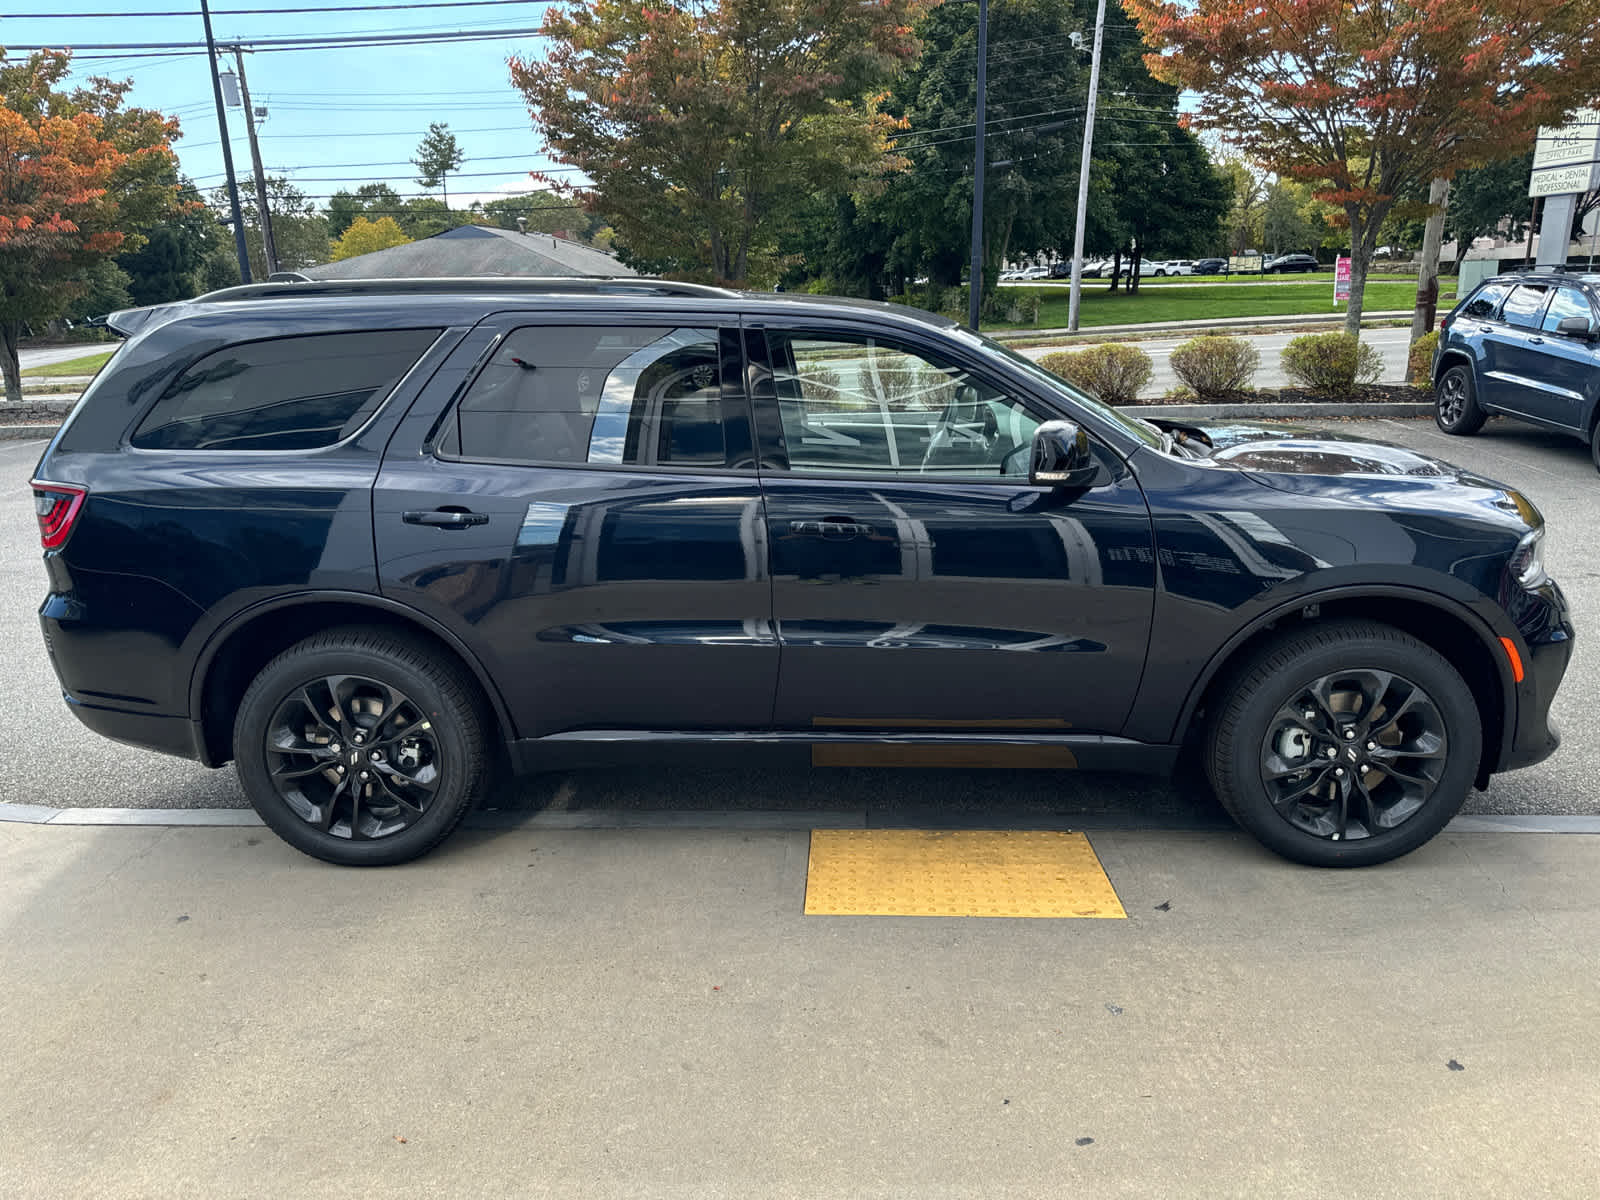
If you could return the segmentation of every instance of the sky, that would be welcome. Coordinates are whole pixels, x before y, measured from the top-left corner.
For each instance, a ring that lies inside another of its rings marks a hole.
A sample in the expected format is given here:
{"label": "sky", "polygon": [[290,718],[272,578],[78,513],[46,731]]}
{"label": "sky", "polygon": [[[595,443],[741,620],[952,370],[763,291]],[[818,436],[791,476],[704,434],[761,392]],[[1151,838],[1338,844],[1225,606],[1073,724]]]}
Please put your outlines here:
{"label": "sky", "polygon": [[[536,188],[528,173],[550,167],[520,95],[509,83],[508,57],[538,57],[544,44],[538,36],[510,35],[455,45],[307,48],[246,53],[245,68],[253,105],[269,109],[258,130],[267,173],[287,176],[321,207],[331,193],[384,180],[402,195],[423,194],[410,161],[431,121],[446,121],[468,158],[449,185],[451,207]],[[0,41],[12,61],[25,57],[24,44],[76,49],[74,80],[98,74],[134,82],[128,102],[179,117],[185,135],[175,143],[182,170],[205,192],[224,182],[221,146],[206,55],[136,57],[130,52],[86,48],[103,43],[204,42],[197,0],[0,0]],[[217,41],[275,37],[534,28],[541,24],[548,0],[529,0],[491,6],[292,14],[280,10],[298,7],[393,5],[408,0],[211,0]],[[243,186],[249,181],[250,159],[242,107],[226,110],[236,172]],[[192,8],[190,16],[112,16]],[[250,15],[228,15],[239,9],[274,10]],[[100,14],[75,20],[68,13]]]}

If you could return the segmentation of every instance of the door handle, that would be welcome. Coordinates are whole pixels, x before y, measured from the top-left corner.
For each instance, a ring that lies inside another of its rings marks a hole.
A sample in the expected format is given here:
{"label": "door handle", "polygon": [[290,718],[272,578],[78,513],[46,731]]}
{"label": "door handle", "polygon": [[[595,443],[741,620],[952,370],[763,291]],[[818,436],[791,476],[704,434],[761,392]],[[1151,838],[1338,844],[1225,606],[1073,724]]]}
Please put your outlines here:
{"label": "door handle", "polygon": [[404,523],[441,528],[461,528],[488,524],[489,515],[476,513],[463,509],[442,508],[432,511],[407,511],[402,514]]}
{"label": "door handle", "polygon": [[1529,338],[1530,344],[1539,345],[1543,345],[1545,340],[1541,337],[1534,336]]}
{"label": "door handle", "polygon": [[843,517],[827,517],[819,519],[791,521],[789,527],[791,533],[796,535],[820,537],[831,539],[846,539],[858,536],[866,536],[872,534],[872,527]]}

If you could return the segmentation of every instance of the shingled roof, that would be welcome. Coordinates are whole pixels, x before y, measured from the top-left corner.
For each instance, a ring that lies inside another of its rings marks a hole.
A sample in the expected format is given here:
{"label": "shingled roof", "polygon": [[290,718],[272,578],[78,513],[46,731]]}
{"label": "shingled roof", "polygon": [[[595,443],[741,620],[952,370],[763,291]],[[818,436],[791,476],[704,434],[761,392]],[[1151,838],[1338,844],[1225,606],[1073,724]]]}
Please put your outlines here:
{"label": "shingled roof", "polygon": [[465,225],[414,242],[306,269],[302,273],[316,279],[399,278],[484,276],[613,276],[637,274],[612,256],[594,248],[549,234],[520,232],[485,226]]}

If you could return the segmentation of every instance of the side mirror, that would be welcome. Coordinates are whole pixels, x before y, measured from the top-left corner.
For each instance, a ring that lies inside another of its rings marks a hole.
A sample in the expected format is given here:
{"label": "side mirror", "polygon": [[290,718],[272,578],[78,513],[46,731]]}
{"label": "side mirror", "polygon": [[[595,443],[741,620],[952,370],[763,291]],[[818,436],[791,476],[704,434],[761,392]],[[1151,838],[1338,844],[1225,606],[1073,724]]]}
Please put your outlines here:
{"label": "side mirror", "polygon": [[1595,335],[1592,321],[1581,316],[1572,316],[1559,321],[1556,331],[1560,335],[1591,340]]}
{"label": "side mirror", "polygon": [[1063,419],[1043,422],[1035,431],[1030,458],[1029,483],[1036,485],[1063,488],[1086,488],[1092,486],[1099,476],[1099,466],[1091,451],[1087,433],[1075,423]]}

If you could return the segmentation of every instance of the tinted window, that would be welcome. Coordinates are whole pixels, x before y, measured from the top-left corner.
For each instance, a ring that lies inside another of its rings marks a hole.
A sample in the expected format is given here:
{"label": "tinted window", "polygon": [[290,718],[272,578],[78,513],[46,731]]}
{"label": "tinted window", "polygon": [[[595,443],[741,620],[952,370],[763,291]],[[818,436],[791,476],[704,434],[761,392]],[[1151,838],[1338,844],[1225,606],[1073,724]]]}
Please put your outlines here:
{"label": "tinted window", "polygon": [[506,335],[457,408],[457,430],[444,450],[470,458],[546,464],[725,465],[727,454],[720,390],[718,335],[714,328],[544,326],[519,328]]}
{"label": "tinted window", "polygon": [[140,448],[186,450],[306,450],[331,445],[358,429],[440,334],[438,329],[310,335],[242,344],[209,354],[184,371],[147,415],[134,434],[132,444]]}
{"label": "tinted window", "polygon": [[1502,313],[1502,320],[1513,326],[1527,328],[1538,328],[1542,312],[1550,290],[1543,286],[1523,284],[1516,287],[1506,301]]}
{"label": "tinted window", "polygon": [[1493,317],[1500,303],[1505,297],[1509,289],[1507,285],[1490,283],[1483,286],[1466,305],[1463,311],[1467,316],[1482,319],[1488,319]]}
{"label": "tinted window", "polygon": [[1562,321],[1574,317],[1581,317],[1588,323],[1591,331],[1595,324],[1593,312],[1587,298],[1580,292],[1571,288],[1559,288],[1551,301],[1543,322],[1543,329],[1554,332]]}
{"label": "tinted window", "polygon": [[799,473],[835,472],[910,475],[1027,475],[1027,449],[1040,418],[978,377],[920,353],[872,338],[778,334],[771,337],[775,381],[790,472]]}

